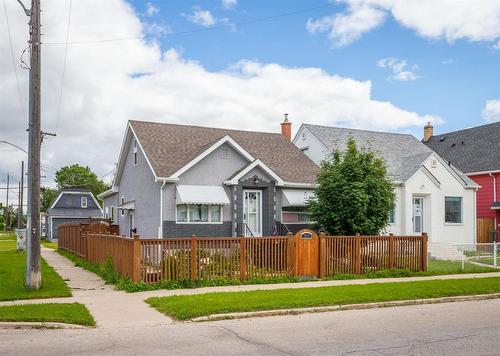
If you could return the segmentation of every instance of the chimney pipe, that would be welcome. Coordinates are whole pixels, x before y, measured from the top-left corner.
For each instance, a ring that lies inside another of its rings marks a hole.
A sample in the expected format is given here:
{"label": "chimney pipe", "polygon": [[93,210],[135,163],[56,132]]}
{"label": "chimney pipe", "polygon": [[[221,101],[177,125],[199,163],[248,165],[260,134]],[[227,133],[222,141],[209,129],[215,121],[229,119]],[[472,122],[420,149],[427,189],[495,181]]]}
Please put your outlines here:
{"label": "chimney pipe", "polygon": [[287,113],[285,113],[284,116],[285,117],[283,122],[281,124],[281,134],[287,138],[290,142],[292,139],[292,137],[291,122],[289,122]]}
{"label": "chimney pipe", "polygon": [[429,141],[430,139],[433,135],[433,124],[432,126],[431,122],[428,122],[426,126],[424,126],[424,136],[422,141],[425,142]]}

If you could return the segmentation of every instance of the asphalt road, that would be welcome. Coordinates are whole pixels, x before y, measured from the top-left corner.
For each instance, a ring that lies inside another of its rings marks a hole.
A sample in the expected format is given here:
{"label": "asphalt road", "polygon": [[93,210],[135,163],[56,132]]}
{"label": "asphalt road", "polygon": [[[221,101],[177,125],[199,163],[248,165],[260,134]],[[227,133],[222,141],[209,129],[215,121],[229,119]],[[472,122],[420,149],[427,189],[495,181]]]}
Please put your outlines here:
{"label": "asphalt road", "polygon": [[308,355],[313,354],[348,355],[500,355],[500,300],[480,301],[335,312],[200,323],[178,323],[134,329],[126,327],[79,330],[0,330],[0,355],[234,355]]}

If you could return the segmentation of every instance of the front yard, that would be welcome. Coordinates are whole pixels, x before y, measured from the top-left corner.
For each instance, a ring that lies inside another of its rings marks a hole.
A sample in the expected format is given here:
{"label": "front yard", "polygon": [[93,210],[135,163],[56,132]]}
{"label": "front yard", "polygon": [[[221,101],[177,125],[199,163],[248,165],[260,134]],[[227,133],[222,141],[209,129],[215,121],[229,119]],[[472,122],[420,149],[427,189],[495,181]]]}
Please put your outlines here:
{"label": "front yard", "polygon": [[55,322],[73,324],[88,326],[94,326],[95,322],[86,307],[78,303],[55,303],[51,304],[32,304],[8,306],[0,306],[0,322]]}
{"label": "front yard", "polygon": [[257,311],[353,304],[376,302],[381,302],[430,298],[500,293],[500,277],[452,280],[438,280],[360,285],[291,289],[263,290],[246,292],[209,293],[207,294],[149,298],[145,301],[164,314],[179,320],[186,320],[202,316],[225,313]]}

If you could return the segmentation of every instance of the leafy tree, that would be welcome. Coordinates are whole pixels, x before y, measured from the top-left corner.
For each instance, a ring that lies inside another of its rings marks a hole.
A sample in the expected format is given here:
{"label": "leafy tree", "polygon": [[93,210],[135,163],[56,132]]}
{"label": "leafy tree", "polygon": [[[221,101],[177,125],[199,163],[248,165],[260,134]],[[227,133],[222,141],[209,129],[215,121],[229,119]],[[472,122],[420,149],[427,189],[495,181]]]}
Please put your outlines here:
{"label": "leafy tree", "polygon": [[385,161],[367,149],[358,149],[352,136],[347,143],[347,147],[345,151],[336,150],[322,163],[317,178],[317,186],[315,190],[315,198],[309,201],[309,206],[314,220],[331,234],[336,235],[353,235],[358,233],[362,235],[379,235],[387,226],[389,221],[390,213],[394,206],[394,187],[388,175]]}
{"label": "leafy tree", "polygon": [[56,198],[57,194],[57,190],[47,187],[41,187],[41,210],[42,212],[46,212],[49,208],[52,203]]}
{"label": "leafy tree", "polygon": [[58,190],[65,188],[72,187],[84,187],[90,190],[96,196],[109,188],[103,181],[99,179],[95,173],[91,171],[89,167],[84,167],[77,164],[72,165],[63,167],[56,172],[55,176],[55,180]]}

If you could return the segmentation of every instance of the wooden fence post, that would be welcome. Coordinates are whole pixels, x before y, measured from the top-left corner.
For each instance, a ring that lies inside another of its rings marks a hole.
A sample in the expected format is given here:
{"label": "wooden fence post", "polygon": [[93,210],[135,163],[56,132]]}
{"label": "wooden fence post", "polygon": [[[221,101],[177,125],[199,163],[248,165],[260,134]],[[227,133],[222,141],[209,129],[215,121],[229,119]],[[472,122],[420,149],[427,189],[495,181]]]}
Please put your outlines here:
{"label": "wooden fence post", "polygon": [[394,269],[395,267],[395,240],[392,233],[388,238],[389,240],[389,267],[390,269]]}
{"label": "wooden fence post", "polygon": [[240,238],[240,278],[241,280],[245,280],[247,271],[246,270],[247,265],[246,252],[246,240],[244,236],[243,236],[241,237]]}
{"label": "wooden fence post", "polygon": [[296,255],[295,242],[295,238],[291,232],[287,232],[287,264],[288,274],[291,276],[296,276],[297,271],[296,268]]}
{"label": "wooden fence post", "polygon": [[357,233],[355,237],[355,258],[354,263],[355,274],[361,274],[361,238],[359,233]]}
{"label": "wooden fence post", "polygon": [[138,234],[134,234],[133,239],[133,255],[132,278],[133,282],[139,282],[141,279],[141,243],[140,238]]}
{"label": "wooden fence post", "polygon": [[196,235],[192,235],[191,242],[191,279],[193,280],[197,280],[198,274],[198,268],[197,243],[197,239]]}
{"label": "wooden fence post", "polygon": [[324,232],[321,232],[319,236],[320,243],[319,248],[319,276],[320,278],[324,278],[326,274],[326,263],[327,265],[326,256],[326,237]]}
{"label": "wooden fence post", "polygon": [[427,271],[427,261],[428,255],[427,257],[428,251],[427,253],[428,245],[428,234],[424,232],[423,234],[422,232],[422,243],[421,248],[422,246],[421,255],[421,271]]}

